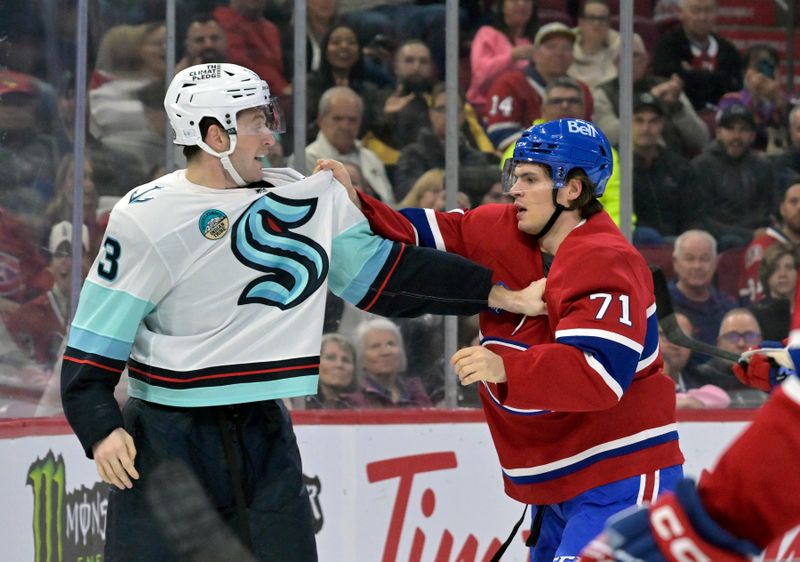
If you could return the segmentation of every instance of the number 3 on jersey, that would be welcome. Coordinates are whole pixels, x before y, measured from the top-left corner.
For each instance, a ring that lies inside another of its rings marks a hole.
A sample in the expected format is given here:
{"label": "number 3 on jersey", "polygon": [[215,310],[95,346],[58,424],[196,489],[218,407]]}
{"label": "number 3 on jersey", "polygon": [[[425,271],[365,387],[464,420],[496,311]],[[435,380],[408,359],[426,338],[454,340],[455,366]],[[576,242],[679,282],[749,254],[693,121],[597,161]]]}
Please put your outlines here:
{"label": "number 3 on jersey", "polygon": [[104,251],[102,259],[98,261],[97,273],[100,277],[109,281],[114,281],[118,273],[118,263],[121,253],[121,247],[118,241],[111,237],[107,237],[104,242],[103,247]]}
{"label": "number 3 on jersey", "polygon": [[[589,300],[603,299],[601,305],[595,317],[598,320],[602,320],[605,316],[613,300],[613,296],[608,293],[594,293],[589,296]],[[620,313],[619,322],[627,326],[632,326],[632,323],[630,319],[630,300],[629,295],[621,294],[617,296],[620,303],[621,312]]]}

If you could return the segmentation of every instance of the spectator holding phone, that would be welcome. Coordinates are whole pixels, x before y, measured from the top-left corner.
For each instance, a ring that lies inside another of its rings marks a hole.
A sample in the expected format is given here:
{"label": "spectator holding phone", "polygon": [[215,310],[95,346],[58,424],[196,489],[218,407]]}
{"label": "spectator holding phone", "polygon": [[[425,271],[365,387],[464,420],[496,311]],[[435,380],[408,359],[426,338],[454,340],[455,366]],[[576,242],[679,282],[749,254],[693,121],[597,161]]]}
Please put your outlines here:
{"label": "spectator holding phone", "polygon": [[779,152],[788,146],[788,140],[786,124],[786,115],[788,100],[785,92],[776,78],[779,61],[779,53],[772,47],[765,44],[753,44],[744,52],[744,86],[742,90],[725,94],[719,102],[719,108],[724,109],[735,104],[745,105],[752,112],[756,126],[756,135],[753,148],[771,153]]}

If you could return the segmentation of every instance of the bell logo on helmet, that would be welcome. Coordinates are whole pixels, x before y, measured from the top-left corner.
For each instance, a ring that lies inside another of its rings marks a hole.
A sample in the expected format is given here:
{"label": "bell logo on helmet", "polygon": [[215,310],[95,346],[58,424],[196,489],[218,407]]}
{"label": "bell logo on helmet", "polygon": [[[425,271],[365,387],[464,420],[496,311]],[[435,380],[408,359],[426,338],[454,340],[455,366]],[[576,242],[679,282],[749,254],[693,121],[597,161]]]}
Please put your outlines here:
{"label": "bell logo on helmet", "polygon": [[596,129],[590,124],[585,122],[581,122],[570,120],[566,122],[570,133],[576,133],[581,134],[592,137],[597,137],[598,133]]}

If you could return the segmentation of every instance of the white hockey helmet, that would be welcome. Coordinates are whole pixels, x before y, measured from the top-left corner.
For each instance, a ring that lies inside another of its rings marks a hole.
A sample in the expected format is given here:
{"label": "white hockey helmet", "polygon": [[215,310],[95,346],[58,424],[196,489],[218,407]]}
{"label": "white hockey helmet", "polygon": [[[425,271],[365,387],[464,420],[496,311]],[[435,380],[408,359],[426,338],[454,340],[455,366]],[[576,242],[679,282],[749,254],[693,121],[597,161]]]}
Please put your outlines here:
{"label": "white hockey helmet", "polygon": [[[246,68],[231,63],[209,63],[186,68],[174,77],[167,91],[164,105],[175,133],[175,144],[184,145],[198,145],[202,140],[199,124],[203,117],[212,117],[223,125],[229,134],[236,134],[236,114],[242,110],[255,107],[264,107],[272,110],[268,116],[277,118],[276,100],[270,96],[268,84],[254,72]],[[280,124],[273,121],[267,125],[276,132]]]}
{"label": "white hockey helmet", "polygon": [[[240,186],[246,184],[230,164],[229,155],[235,150],[237,131],[237,114],[242,110],[259,107],[264,109],[269,129],[276,133],[283,132],[277,100],[271,97],[268,84],[253,71],[238,65],[227,63],[208,63],[187,68],[175,75],[166,93],[164,105],[175,135],[174,143],[180,145],[197,145],[206,152],[221,159],[223,166]],[[206,117],[214,118],[223,126],[231,139],[230,149],[223,153],[216,152],[204,142],[200,129],[200,121]]]}

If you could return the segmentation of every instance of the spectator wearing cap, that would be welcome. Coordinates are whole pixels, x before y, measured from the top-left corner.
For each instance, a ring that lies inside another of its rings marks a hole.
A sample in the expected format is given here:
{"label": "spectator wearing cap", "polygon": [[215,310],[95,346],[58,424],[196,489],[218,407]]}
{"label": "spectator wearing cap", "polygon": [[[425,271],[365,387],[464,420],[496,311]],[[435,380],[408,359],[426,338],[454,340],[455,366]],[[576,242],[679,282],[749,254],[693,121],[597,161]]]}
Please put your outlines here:
{"label": "spectator wearing cap", "polygon": [[2,174],[0,185],[0,205],[29,223],[43,210],[47,200],[52,195],[58,156],[57,140],[51,135],[43,132],[37,112],[41,97],[41,89],[36,79],[30,75],[0,69],[0,167]]}
{"label": "spectator wearing cap", "polygon": [[[53,226],[49,238],[48,251],[50,255],[50,263],[48,267],[53,277],[53,287],[45,293],[23,305],[9,315],[6,320],[6,327],[19,347],[35,362],[48,368],[52,367],[58,356],[58,352],[65,334],[70,313],[69,309],[71,288],[72,246],[72,224],[66,220]],[[87,273],[90,265],[89,248],[89,233],[85,224],[82,229],[83,263],[83,277]]]}
{"label": "spectator wearing cap", "polygon": [[568,71],[569,76],[582,81],[592,88],[616,77],[618,72],[614,62],[615,54],[619,51],[620,41],[619,33],[610,27],[610,9],[606,0],[586,0],[583,4],[578,20],[578,26],[574,28],[576,39],[573,48],[573,62]]}
{"label": "spectator wearing cap", "polygon": [[717,238],[721,250],[747,245],[753,238],[756,230],[769,225],[774,202],[774,179],[772,166],[764,155],[751,149],[755,136],[755,122],[752,114],[746,106],[735,104],[719,112],[717,119],[717,139],[710,144],[703,153],[691,161],[699,180],[699,187],[695,201],[704,214],[707,228]]}
{"label": "spectator wearing cap", "polygon": [[786,116],[788,101],[785,91],[777,79],[777,71],[779,63],[779,53],[772,47],[765,44],[753,44],[745,51],[744,58],[745,71],[744,78],[744,88],[738,91],[726,93],[721,99],[718,106],[721,111],[734,104],[744,105],[753,113],[756,135],[752,148],[771,154],[780,153],[788,144],[786,125]]}
{"label": "spectator wearing cap", "polygon": [[633,200],[637,223],[633,242],[640,245],[662,244],[671,240],[685,230],[697,226],[700,222],[695,203],[697,184],[695,175],[688,159],[664,146],[663,137],[665,118],[662,103],[648,91],[635,94],[633,106],[633,127],[632,131],[634,156],[633,175]]}
{"label": "spectator wearing cap", "polygon": [[742,86],[742,62],[736,47],[724,38],[713,32],[717,13],[717,0],[680,0],[680,25],[662,35],[656,45],[652,65],[654,74],[665,77],[676,75],[683,81],[685,90],[695,109],[702,110],[710,105],[715,106],[724,93],[739,90]]}
{"label": "spectator wearing cap", "polygon": [[[524,70],[511,70],[500,75],[490,86],[486,96],[489,101],[486,117],[487,131],[489,138],[498,150],[504,150],[518,138],[522,131],[542,115],[542,103],[545,97],[545,89],[548,84],[557,78],[565,76],[573,61],[573,47],[575,40],[575,34],[572,29],[559,22],[554,22],[542,26],[535,36],[532,60]],[[593,99],[586,84],[579,83],[584,92],[584,118],[590,119],[593,112]]]}
{"label": "spectator wearing cap", "polygon": [[[634,34],[632,43],[633,51],[633,94],[648,92],[659,100],[664,114],[663,140],[668,148],[690,158],[700,153],[710,139],[708,128],[696,112],[684,91],[683,82],[677,75],[672,75],[669,79],[654,75],[649,70],[649,55],[642,39],[638,34]],[[594,110],[593,121],[606,135],[614,147],[619,144],[619,95],[620,91],[619,78],[615,76],[592,90],[594,98]],[[619,66],[619,50],[614,55],[614,65]]]}

